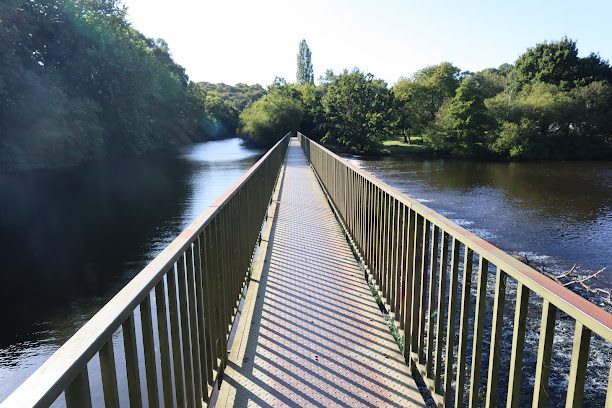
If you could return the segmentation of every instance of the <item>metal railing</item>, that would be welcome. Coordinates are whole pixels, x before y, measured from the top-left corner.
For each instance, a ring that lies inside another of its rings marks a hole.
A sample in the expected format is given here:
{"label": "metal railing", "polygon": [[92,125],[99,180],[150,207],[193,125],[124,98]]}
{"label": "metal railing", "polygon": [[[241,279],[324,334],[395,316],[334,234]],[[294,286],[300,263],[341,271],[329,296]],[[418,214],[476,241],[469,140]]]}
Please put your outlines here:
{"label": "metal railing", "polygon": [[[227,359],[227,341],[240,299],[248,280],[249,270],[280,168],[284,160],[290,135],[286,136],[271,149],[230,189],[219,198],[171,243],[16,390],[2,403],[2,407],[30,407],[49,406],[64,393],[67,407],[90,407],[92,403],[88,363],[98,354],[105,407],[119,407],[119,380],[125,380],[117,370],[113,337],[122,337],[130,406],[194,407],[208,401],[213,387],[222,376]],[[141,389],[141,376],[145,377],[145,396]]]}
{"label": "metal railing", "polygon": [[[404,356],[412,368],[418,370],[438,406],[498,406],[500,382],[502,342],[509,342],[510,354],[507,376],[506,404],[510,407],[526,404],[521,388],[523,361],[528,314],[533,321],[533,307],[528,300],[541,302],[539,335],[531,398],[533,407],[543,407],[547,402],[555,325],[562,313],[571,318],[574,333],[567,387],[566,406],[582,406],[591,334],[599,335],[603,342],[612,342],[612,315],[489,243],[457,225],[413,199],[399,192],[299,133],[301,146],[340,216],[354,245],[367,268],[367,273],[383,297],[390,313],[404,333]],[[515,294],[513,323],[504,322],[504,311],[513,306],[506,298]],[[612,407],[612,369],[610,369],[605,407]],[[487,292],[488,276],[495,274],[494,289]],[[512,332],[511,339],[502,335],[504,328]],[[493,301],[492,315],[485,304]],[[484,346],[488,347],[488,372],[486,357]]]}

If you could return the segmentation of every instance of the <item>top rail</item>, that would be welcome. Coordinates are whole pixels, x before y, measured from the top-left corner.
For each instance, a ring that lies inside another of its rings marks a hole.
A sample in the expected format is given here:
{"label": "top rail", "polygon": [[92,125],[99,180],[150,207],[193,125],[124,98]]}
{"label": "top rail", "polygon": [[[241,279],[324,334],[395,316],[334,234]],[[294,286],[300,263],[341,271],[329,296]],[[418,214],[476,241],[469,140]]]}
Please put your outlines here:
{"label": "top rail", "polygon": [[[545,400],[557,309],[575,319],[574,351],[570,369],[568,399],[573,403],[582,397],[586,364],[591,332],[612,343],[612,315],[606,311],[408,196],[398,191],[298,132],[301,145],[343,221],[371,275],[405,334],[405,355],[423,374],[439,405],[477,405],[479,387],[471,387],[469,395],[464,390],[468,326],[474,324],[470,382],[478,384],[484,332],[489,330],[492,336],[487,389],[496,388],[498,376],[502,325],[507,293],[507,276],[517,285],[511,357],[511,372],[507,399],[509,406],[516,404],[519,398],[522,354],[530,292],[542,301],[542,325],[536,370],[536,389],[533,406],[540,406]],[[487,274],[490,266],[495,270],[496,288],[491,326],[484,327]],[[478,278],[475,310],[470,312],[472,275]],[[496,390],[485,395],[487,406],[496,405]],[[455,334],[459,339],[458,357],[454,359]],[[477,271],[473,271],[474,256],[478,256]],[[454,393],[450,390],[454,378],[457,385]],[[453,374],[453,362],[461,367]],[[612,403],[612,392],[608,391],[608,403]],[[454,327],[456,319],[461,323],[458,329]]]}
{"label": "top rail", "polygon": [[[2,407],[27,407],[50,406],[64,390],[68,406],[91,406],[87,364],[99,351],[104,389],[105,405],[113,406],[118,402],[116,373],[112,342],[113,335],[121,328],[125,349],[130,402],[139,405],[143,398],[138,380],[140,370],[136,348],[134,317],[140,312],[148,386],[157,389],[153,349],[160,349],[165,402],[181,406],[184,399],[208,401],[209,388],[223,371],[229,325],[235,315],[236,303],[246,283],[249,267],[277,176],[284,159],[290,135],[287,134],[178,236],[2,403]],[[147,396],[149,406],[158,406],[156,391]],[[154,298],[155,315],[151,315],[151,302]],[[152,328],[156,325],[158,337],[154,339]],[[174,364],[174,370],[170,371],[170,361]]]}

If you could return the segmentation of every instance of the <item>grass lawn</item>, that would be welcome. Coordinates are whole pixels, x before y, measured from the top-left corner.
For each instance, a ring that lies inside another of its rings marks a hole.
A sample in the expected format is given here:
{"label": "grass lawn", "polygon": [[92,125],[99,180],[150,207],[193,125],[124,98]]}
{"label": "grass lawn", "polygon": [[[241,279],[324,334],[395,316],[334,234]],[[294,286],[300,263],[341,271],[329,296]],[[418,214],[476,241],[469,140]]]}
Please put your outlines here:
{"label": "grass lawn", "polygon": [[422,156],[430,153],[430,149],[422,144],[422,138],[419,136],[415,136],[411,137],[411,143],[404,143],[404,139],[403,136],[393,136],[383,142],[383,150],[387,153],[391,155]]}

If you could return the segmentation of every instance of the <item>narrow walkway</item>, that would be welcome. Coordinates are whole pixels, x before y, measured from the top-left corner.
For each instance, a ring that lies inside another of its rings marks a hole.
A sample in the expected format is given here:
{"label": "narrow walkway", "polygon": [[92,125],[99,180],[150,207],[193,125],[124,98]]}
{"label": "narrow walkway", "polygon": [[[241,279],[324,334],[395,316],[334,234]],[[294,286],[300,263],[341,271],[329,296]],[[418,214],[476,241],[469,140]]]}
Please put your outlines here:
{"label": "narrow walkway", "polygon": [[343,406],[400,407],[425,406],[424,402],[390,333],[327,201],[297,141],[293,139],[289,146],[284,180],[281,187],[276,219],[272,229],[267,258],[260,281],[246,344],[242,353],[232,353],[225,375],[218,406]]}

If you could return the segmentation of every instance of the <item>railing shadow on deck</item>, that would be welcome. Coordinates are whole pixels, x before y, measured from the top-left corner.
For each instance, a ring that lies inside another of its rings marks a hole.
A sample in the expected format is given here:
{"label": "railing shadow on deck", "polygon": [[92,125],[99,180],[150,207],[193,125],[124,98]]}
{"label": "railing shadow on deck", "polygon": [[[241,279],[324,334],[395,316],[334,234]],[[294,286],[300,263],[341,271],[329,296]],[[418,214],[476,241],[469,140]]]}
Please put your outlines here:
{"label": "railing shadow on deck", "polygon": [[[209,401],[212,390],[222,378],[227,359],[227,342],[240,300],[249,278],[250,268],[280,169],[284,161],[290,136],[288,133],[258,161],[236,184],[220,197],[96,314],[0,405],[4,407],[46,407],[63,398],[68,407],[89,407],[93,404],[90,377],[101,378],[104,406],[119,407],[120,391],[127,388],[130,406],[198,406]],[[117,361],[125,364],[127,379],[120,376],[116,366]],[[122,337],[123,348],[114,346],[112,338]],[[88,363],[100,371],[90,375]],[[91,364],[97,353],[100,364]],[[122,355],[115,356],[117,349]]]}
{"label": "railing shadow on deck", "polygon": [[[366,268],[369,277],[382,296],[404,339],[404,357],[414,371],[420,374],[438,406],[525,406],[544,407],[549,399],[549,378],[553,369],[559,375],[561,362],[553,359],[554,338],[570,318],[574,325],[567,330],[574,333],[569,370],[564,379],[567,383],[565,406],[582,407],[592,334],[596,335],[598,344],[609,347],[612,340],[612,315],[413,199],[399,192],[298,132],[300,143]],[[524,357],[527,332],[538,338],[535,367],[526,367]],[[607,396],[593,404],[612,407],[612,369],[609,360],[603,378],[608,377]],[[527,327],[539,318],[540,329]],[[514,316],[509,319],[503,317],[514,308]],[[502,356],[508,350],[510,359]]]}

